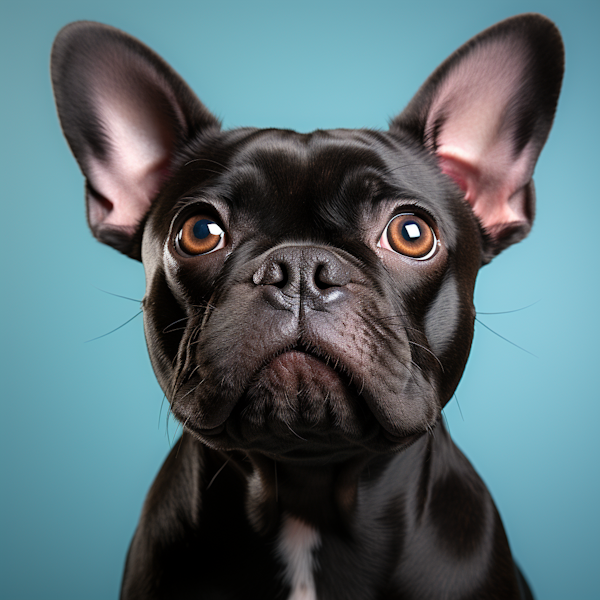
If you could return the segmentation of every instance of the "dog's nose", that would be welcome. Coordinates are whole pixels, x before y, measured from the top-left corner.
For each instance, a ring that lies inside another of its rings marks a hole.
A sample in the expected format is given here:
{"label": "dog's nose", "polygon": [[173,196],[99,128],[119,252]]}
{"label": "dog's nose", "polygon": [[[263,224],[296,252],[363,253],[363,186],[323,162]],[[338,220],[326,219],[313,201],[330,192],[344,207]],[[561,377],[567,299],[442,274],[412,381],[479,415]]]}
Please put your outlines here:
{"label": "dog's nose", "polygon": [[264,286],[265,298],[276,308],[292,309],[300,304],[316,310],[325,310],[327,306],[344,298],[348,293],[345,287],[351,280],[351,268],[339,257],[328,249],[305,246],[290,246],[278,247],[270,252],[253,275],[253,281],[256,286]]}

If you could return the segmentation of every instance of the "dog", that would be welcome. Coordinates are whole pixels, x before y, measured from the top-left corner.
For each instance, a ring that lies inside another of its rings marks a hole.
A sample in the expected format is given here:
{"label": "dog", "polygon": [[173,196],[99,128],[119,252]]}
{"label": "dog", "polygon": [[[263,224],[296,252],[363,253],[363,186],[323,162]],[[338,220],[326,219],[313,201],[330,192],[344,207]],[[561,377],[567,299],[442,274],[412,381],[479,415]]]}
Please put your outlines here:
{"label": "dog", "polygon": [[504,20],[474,37],[443,62],[386,130],[331,130],[302,134],[287,130],[243,128],[226,131],[172,68],[142,43],[113,27],[90,22],[74,22],[59,32],[52,51],[51,72],[59,118],[68,143],[86,178],[87,219],[95,238],[144,264],[148,287],[143,302],[145,336],[155,374],[183,431],[148,493],[125,566],[121,599],[288,599],[292,600],[527,599],[533,596],[514,560],[498,513],[482,480],[448,435],[440,413],[455,391],[470,353],[474,324],[473,290],[478,270],[505,248],[528,235],[534,215],[533,169],[551,128],[562,82],[564,52],[559,30],[544,16],[528,14]]}

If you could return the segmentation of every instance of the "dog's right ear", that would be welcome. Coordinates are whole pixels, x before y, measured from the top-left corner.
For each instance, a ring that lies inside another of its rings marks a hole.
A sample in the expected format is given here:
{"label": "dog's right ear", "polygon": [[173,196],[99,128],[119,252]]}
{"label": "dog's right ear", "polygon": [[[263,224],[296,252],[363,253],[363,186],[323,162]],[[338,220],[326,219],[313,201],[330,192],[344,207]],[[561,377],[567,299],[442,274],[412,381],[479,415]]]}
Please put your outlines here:
{"label": "dog's right ear", "polygon": [[84,21],[69,24],[59,32],[52,49],[51,72],[55,98],[62,129],[86,179],[87,222],[96,238],[133,258],[140,259],[140,251],[136,241],[137,229],[164,181],[169,177],[173,164],[173,157],[181,145],[199,133],[219,130],[220,124],[198,99],[178,74],[150,49],[134,38],[110,26]]}

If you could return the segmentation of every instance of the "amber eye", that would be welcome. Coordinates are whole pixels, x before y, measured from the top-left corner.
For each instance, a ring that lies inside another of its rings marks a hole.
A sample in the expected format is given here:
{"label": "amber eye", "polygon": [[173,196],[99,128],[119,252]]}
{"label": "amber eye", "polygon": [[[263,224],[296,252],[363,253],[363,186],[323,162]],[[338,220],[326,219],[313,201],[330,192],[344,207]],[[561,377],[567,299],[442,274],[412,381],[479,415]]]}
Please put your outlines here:
{"label": "amber eye", "polygon": [[432,228],[421,218],[413,214],[406,213],[395,216],[388,224],[381,237],[378,246],[391,250],[417,260],[424,260],[433,256],[438,244],[436,237]]}
{"label": "amber eye", "polygon": [[179,250],[188,255],[194,256],[199,255],[206,254],[221,248],[225,246],[225,233],[219,224],[210,218],[204,215],[197,215],[190,218],[185,222],[176,239],[176,245]]}

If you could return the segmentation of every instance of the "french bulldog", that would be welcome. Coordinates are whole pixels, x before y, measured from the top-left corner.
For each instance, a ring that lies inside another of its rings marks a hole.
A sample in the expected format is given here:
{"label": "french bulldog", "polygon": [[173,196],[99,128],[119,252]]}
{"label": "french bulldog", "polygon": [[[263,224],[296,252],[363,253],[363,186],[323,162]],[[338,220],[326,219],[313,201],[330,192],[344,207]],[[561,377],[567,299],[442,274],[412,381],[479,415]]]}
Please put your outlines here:
{"label": "french bulldog", "polygon": [[552,125],[563,75],[564,53],[559,30],[544,16],[528,14],[507,19],[474,37],[443,62],[386,130],[335,130],[300,133],[288,130],[243,128],[226,131],[174,70],[145,45],[114,27],[91,22],[75,22],[60,30],[52,50],[51,72],[59,118],[68,143],[84,175],[89,226],[97,239],[144,264],[148,289],[142,302],[145,334],[154,372],[183,431],[149,491],[126,561],[121,599],[288,600],[527,599],[533,595],[514,561],[498,512],[484,483],[447,434],[440,413],[455,391],[470,352],[475,318],[473,291],[478,270],[504,249],[528,235],[534,215],[533,169]]}

